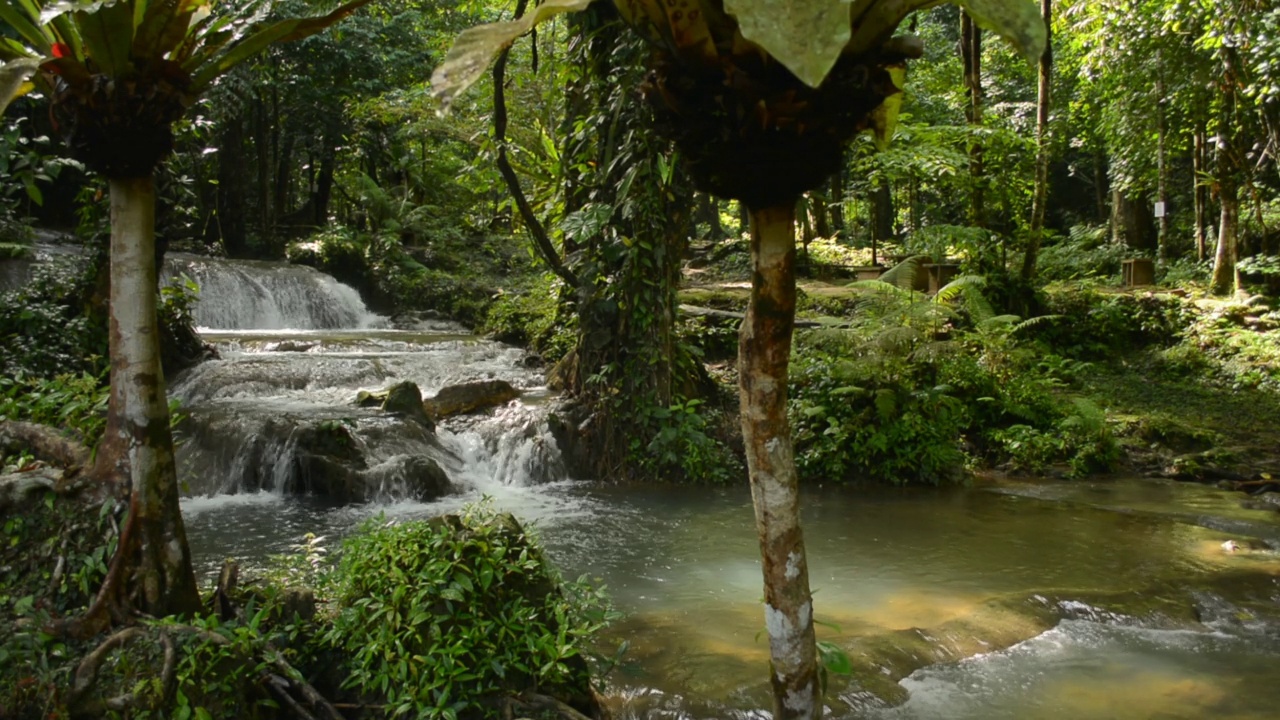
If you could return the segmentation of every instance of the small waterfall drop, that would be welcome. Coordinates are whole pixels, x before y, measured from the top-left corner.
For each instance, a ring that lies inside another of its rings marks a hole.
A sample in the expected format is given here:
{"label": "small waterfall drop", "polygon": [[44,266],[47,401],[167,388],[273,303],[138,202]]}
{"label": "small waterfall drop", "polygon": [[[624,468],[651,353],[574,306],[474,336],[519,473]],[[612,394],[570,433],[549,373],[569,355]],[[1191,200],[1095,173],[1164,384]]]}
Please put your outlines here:
{"label": "small waterfall drop", "polygon": [[487,413],[449,419],[433,430],[414,420],[355,404],[358,393],[410,381],[428,398],[449,385],[496,378],[533,397],[544,393],[541,373],[523,366],[524,351],[473,336],[453,323],[420,323],[410,328],[389,328],[383,319],[368,312],[354,290],[313,269],[273,263],[219,260],[174,254],[165,266],[168,278],[183,272],[201,285],[201,296],[194,312],[205,339],[218,345],[221,357],[198,365],[175,378],[169,391],[188,414],[178,460],[188,496],[221,496],[230,494],[315,495],[334,503],[389,502],[458,493],[500,494],[505,488],[532,486],[565,478],[564,465],[549,431],[545,407],[516,400]]}
{"label": "small waterfall drop", "polygon": [[205,328],[232,329],[353,329],[385,326],[385,319],[369,311],[354,289],[310,267],[274,262],[220,259],[171,252],[166,258],[161,280],[166,283],[183,274],[192,278],[200,287],[200,298],[193,311],[198,326]]}

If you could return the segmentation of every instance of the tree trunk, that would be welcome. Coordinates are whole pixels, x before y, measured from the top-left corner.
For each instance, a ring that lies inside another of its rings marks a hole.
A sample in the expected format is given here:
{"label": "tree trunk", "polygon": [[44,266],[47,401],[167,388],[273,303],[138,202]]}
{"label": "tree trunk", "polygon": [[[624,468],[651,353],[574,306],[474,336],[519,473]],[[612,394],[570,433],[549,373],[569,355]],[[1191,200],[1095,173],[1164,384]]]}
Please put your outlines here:
{"label": "tree trunk", "polygon": [[1038,252],[1041,244],[1045,221],[1048,192],[1049,142],[1048,130],[1051,102],[1052,58],[1052,0],[1042,0],[1041,9],[1046,28],[1046,46],[1039,63],[1037,110],[1037,152],[1029,242],[1022,269],[1022,278],[1029,280],[1034,277]]}
{"label": "tree trunk", "polygon": [[127,479],[130,490],[129,520],[122,534],[111,574],[103,588],[115,587],[118,594],[109,602],[157,616],[198,611],[200,603],[180,509],[175,463],[158,338],[154,219],[155,195],[152,177],[110,180],[111,221],[110,358],[110,395],[106,430],[97,453],[95,472],[121,483]]}
{"label": "tree trunk", "polygon": [[244,133],[242,117],[237,115],[225,120],[219,143],[217,200],[218,236],[228,257],[241,258],[247,256],[247,240],[245,199],[248,189],[248,173],[244,149]]}
{"label": "tree trunk", "polygon": [[1238,213],[1238,189],[1233,178],[1224,178],[1220,183],[1219,196],[1221,208],[1221,216],[1218,242],[1211,282],[1211,289],[1214,294],[1223,295],[1239,289],[1239,279],[1236,269]]}
{"label": "tree trunk", "polygon": [[832,176],[830,188],[831,200],[829,205],[831,230],[833,236],[847,239],[845,212],[845,188],[844,167],[842,162],[841,168]]}
{"label": "tree trunk", "polygon": [[739,358],[741,419],[762,558],[766,627],[769,635],[775,720],[820,718],[821,714],[812,608],[803,538],[799,520],[799,495],[787,409],[787,379],[796,301],[794,266],[794,202],[751,211],[751,250],[754,272],[751,299],[740,333]]}
{"label": "tree trunk", "polygon": [[1161,53],[1157,50],[1156,62],[1157,66],[1156,99],[1157,159],[1157,200],[1161,209],[1157,216],[1157,257],[1161,260],[1167,260],[1169,255],[1167,246],[1169,239],[1169,211],[1167,187],[1168,167],[1166,102],[1163,63]]}
{"label": "tree trunk", "polygon": [[893,196],[888,180],[881,177],[872,195],[872,264],[877,264],[877,244],[893,239],[895,214]]}
{"label": "tree trunk", "polygon": [[1195,217],[1195,239],[1197,251],[1197,260],[1202,263],[1207,257],[1207,238],[1209,189],[1203,180],[1208,166],[1207,132],[1205,120],[1201,117],[1197,121],[1194,133],[1193,164],[1194,213]]}
{"label": "tree trunk", "polygon": [[1156,249],[1156,238],[1150,210],[1149,195],[1144,192],[1132,198],[1125,191],[1115,187],[1112,192],[1112,240],[1118,244],[1123,244],[1135,250],[1150,251]]}
{"label": "tree trunk", "polygon": [[[964,83],[969,101],[966,113],[968,123],[973,127],[982,126],[984,112],[981,70],[982,54],[982,31],[968,14],[961,11],[961,52],[964,71]],[[985,227],[984,149],[977,140],[970,142],[970,172],[972,187],[970,198],[970,222],[977,227]]]}

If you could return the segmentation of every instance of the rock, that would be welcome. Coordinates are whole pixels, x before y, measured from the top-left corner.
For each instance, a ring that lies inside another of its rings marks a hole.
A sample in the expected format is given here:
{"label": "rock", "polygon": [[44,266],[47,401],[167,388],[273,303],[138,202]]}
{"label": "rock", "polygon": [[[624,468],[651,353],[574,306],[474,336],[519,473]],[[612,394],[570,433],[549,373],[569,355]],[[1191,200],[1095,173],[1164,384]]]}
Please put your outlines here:
{"label": "rock", "polygon": [[371,500],[409,497],[419,501],[428,501],[437,499],[453,492],[455,488],[448,476],[434,459],[420,455],[397,455],[363,473],[366,499]]}
{"label": "rock", "polygon": [[389,387],[381,408],[385,412],[395,414],[414,420],[429,428],[434,428],[434,422],[425,410],[420,390],[414,382],[404,381]]}
{"label": "rock", "polygon": [[518,397],[521,393],[504,380],[482,380],[444,387],[435,396],[424,401],[424,405],[429,415],[437,419],[500,405]]}
{"label": "rock", "polygon": [[425,410],[420,390],[416,384],[410,381],[403,381],[383,390],[375,391],[359,391],[355,400],[356,405],[362,407],[379,407],[385,412],[416,421],[428,429],[434,429],[435,424],[431,416]]}
{"label": "rock", "polygon": [[285,340],[281,341],[268,343],[263,346],[263,350],[267,352],[306,352],[318,346],[318,342],[308,342],[293,340]]}

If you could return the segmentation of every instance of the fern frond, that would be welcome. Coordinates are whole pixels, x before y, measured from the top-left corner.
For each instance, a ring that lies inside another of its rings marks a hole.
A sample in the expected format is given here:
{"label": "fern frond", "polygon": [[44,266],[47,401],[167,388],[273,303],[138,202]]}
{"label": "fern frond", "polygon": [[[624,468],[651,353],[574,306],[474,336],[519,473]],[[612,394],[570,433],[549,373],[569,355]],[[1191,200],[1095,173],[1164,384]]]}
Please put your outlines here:
{"label": "fern frond", "polygon": [[1050,314],[1029,318],[1021,321],[1013,327],[1011,332],[1017,332],[1024,329],[1033,327],[1065,317],[1059,314]]}
{"label": "fern frond", "polygon": [[918,255],[907,258],[888,270],[878,278],[881,282],[896,286],[901,289],[909,291],[913,289],[920,272],[922,264],[930,258],[926,255]]}

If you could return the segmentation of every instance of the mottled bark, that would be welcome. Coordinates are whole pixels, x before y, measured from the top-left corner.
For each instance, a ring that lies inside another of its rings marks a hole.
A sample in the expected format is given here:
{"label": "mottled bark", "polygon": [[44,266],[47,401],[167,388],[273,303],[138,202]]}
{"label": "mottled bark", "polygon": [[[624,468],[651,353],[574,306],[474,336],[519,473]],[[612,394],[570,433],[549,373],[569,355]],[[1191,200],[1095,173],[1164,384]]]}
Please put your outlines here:
{"label": "mottled bark", "polygon": [[751,211],[751,251],[754,270],[752,293],[747,315],[741,327],[739,355],[741,419],[762,558],[766,626],[769,633],[775,720],[819,718],[822,711],[818,687],[816,651],[806,557],[800,524],[798,486],[787,412],[787,380],[796,298],[794,267],[794,203]]}
{"label": "mottled bark", "polygon": [[1041,9],[1046,28],[1046,46],[1039,63],[1037,109],[1037,152],[1029,240],[1022,268],[1022,277],[1029,280],[1034,277],[1046,217],[1048,193],[1049,148],[1049,125],[1051,102],[1052,62],[1052,0],[1041,0]]}
{"label": "mottled bark", "polygon": [[111,179],[110,395],[106,430],[98,450],[94,472],[129,489],[130,515],[103,591],[114,612],[127,607],[155,616],[197,611],[200,603],[181,514],[158,336],[154,220],[155,193],[152,177]]}
{"label": "mottled bark", "polygon": [[1239,288],[1239,279],[1236,267],[1237,256],[1238,212],[1239,203],[1238,188],[1234,179],[1228,175],[1220,180],[1219,191],[1221,214],[1218,240],[1211,281],[1211,289],[1214,294],[1224,295]]}

